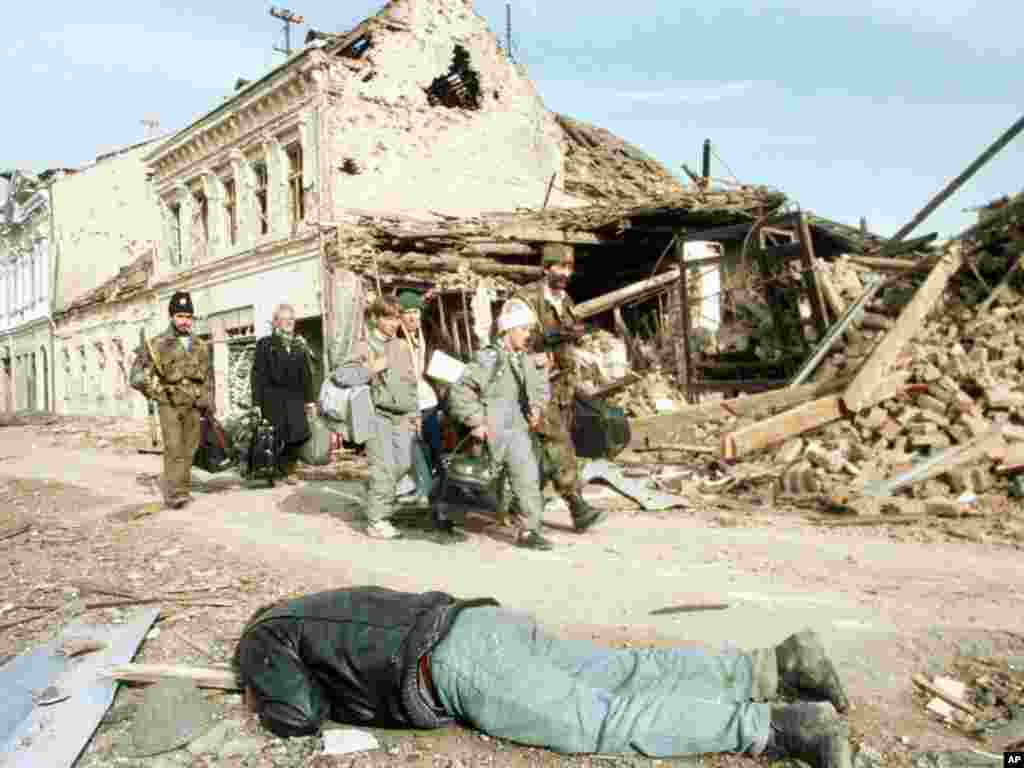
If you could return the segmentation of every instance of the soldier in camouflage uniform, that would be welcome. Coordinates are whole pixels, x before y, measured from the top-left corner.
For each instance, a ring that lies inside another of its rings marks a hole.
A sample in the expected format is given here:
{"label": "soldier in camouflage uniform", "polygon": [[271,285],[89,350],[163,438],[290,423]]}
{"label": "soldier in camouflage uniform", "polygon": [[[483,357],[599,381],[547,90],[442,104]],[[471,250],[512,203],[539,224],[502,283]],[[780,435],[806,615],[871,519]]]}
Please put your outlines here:
{"label": "soldier in camouflage uniform", "polygon": [[130,386],[157,403],[164,444],[164,474],[162,487],[165,503],[172,508],[178,508],[190,501],[191,467],[200,438],[200,416],[204,411],[212,417],[215,412],[215,388],[211,346],[192,336],[193,306],[188,292],[175,292],[169,304],[170,328],[151,339],[138,351],[130,375]]}
{"label": "soldier in camouflage uniform", "polygon": [[578,377],[569,347],[582,333],[582,325],[574,317],[574,304],[565,289],[574,271],[574,256],[571,246],[545,246],[544,253],[544,279],[522,287],[514,296],[527,303],[540,322],[530,342],[538,366],[544,365],[551,380],[551,399],[545,409],[537,431],[544,449],[544,462],[555,489],[567,501],[576,532],[582,532],[603,521],[608,513],[592,507],[583,500],[575,447],[571,435],[575,393],[578,385]]}

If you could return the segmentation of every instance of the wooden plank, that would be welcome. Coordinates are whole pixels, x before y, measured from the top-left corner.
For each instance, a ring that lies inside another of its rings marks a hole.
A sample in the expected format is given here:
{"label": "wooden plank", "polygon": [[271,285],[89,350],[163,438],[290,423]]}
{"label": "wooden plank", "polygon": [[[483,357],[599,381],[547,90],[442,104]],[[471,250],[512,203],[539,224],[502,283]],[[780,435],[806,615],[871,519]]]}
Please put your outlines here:
{"label": "wooden plank", "polygon": [[831,381],[801,385],[797,387],[779,389],[750,396],[721,401],[718,405],[732,415],[739,417],[759,418],[779,410],[793,407],[818,397],[840,391],[854,378],[850,375]]}
{"label": "wooden plank", "polygon": [[820,259],[818,262],[817,279],[822,295],[834,321],[836,321],[846,313],[847,305],[832,282],[831,279],[823,267],[823,263]]}
{"label": "wooden plank", "polygon": [[957,708],[973,716],[978,716],[978,710],[968,703],[957,699],[931,684],[922,674],[916,673],[912,678],[913,683],[921,688],[928,693],[939,698]]}
{"label": "wooden plank", "polygon": [[901,272],[914,272],[926,269],[935,263],[935,259],[912,260],[880,257],[850,256],[848,262],[875,270]]}
{"label": "wooden plank", "polygon": [[184,665],[128,663],[114,666],[104,670],[103,675],[120,681],[142,683],[154,683],[169,679],[181,679],[192,680],[198,687],[228,690],[241,690],[242,686],[232,670],[228,669],[188,666]]}
{"label": "wooden plank", "polygon": [[[731,460],[784,441],[789,438],[817,428],[840,418],[845,414],[841,395],[835,394],[816,399],[731,433],[722,436],[722,457]],[[897,395],[905,388],[909,372],[902,371],[885,379],[873,389],[866,403],[868,407]]]}
{"label": "wooden plank", "polygon": [[843,414],[842,400],[840,395],[828,395],[753,424],[747,427],[722,436],[722,457],[726,459],[735,459],[782,442],[788,438],[819,427],[841,418]]}
{"label": "wooden plank", "polygon": [[802,277],[817,330],[817,338],[819,342],[827,335],[829,327],[825,303],[814,266],[815,258],[813,243],[805,215],[801,212],[798,218],[797,234],[801,250],[801,258],[803,265]]}
{"label": "wooden plank", "polygon": [[679,375],[679,383],[687,402],[694,402],[693,398],[694,394],[691,385],[693,371],[690,341],[691,321],[687,279],[688,266],[685,260],[685,245],[682,239],[677,237],[675,247],[679,264],[678,273],[679,308],[681,343],[676,345],[677,357],[681,346],[684,359],[680,362],[677,358],[677,371]]}
{"label": "wooden plank", "polygon": [[863,365],[843,395],[843,404],[852,412],[860,411],[865,405],[878,382],[895,362],[906,343],[913,338],[927,314],[941,298],[948,281],[961,265],[961,246],[955,242],[932,270],[926,280],[900,314],[893,329],[888,332]]}
{"label": "wooden plank", "polygon": [[679,271],[676,267],[648,279],[631,284],[576,305],[574,311],[575,317],[579,320],[585,319],[620,306],[644,294],[662,290],[679,280]]}

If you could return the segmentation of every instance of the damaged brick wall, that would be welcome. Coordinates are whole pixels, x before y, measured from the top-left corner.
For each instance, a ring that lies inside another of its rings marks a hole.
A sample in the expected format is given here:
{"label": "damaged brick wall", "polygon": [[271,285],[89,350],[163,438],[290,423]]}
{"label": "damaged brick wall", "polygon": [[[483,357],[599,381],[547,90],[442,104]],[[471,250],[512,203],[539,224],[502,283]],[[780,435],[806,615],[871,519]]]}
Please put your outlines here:
{"label": "damaged brick wall", "polygon": [[[552,174],[563,173],[563,133],[524,72],[501,52],[498,41],[468,0],[408,0],[390,4],[368,24],[372,32],[358,56],[331,53],[330,102],[326,123],[336,207],[389,211],[428,209],[467,215],[483,210],[507,210],[522,206],[541,207]],[[431,84],[455,71],[466,93],[460,97],[450,82],[450,106],[444,106],[431,91]],[[550,204],[564,206],[579,201],[555,190]],[[478,99],[468,98],[479,88]],[[455,62],[456,46],[462,51]]]}

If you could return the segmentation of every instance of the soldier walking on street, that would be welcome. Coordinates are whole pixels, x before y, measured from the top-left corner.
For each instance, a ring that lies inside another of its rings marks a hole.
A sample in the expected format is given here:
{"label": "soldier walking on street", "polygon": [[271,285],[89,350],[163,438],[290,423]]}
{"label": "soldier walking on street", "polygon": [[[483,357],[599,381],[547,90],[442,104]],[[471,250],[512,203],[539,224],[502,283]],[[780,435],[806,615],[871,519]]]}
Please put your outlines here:
{"label": "soldier walking on street", "polygon": [[200,418],[203,413],[215,416],[215,389],[211,346],[192,335],[194,311],[190,293],[180,291],[173,294],[169,304],[170,328],[150,340],[145,340],[135,359],[130,375],[130,386],[157,403],[164,445],[164,469],[162,487],[165,503],[172,508],[180,508],[190,501],[191,467],[200,438]]}
{"label": "soldier walking on street", "polygon": [[583,498],[575,448],[571,434],[575,395],[580,380],[570,350],[570,344],[582,335],[582,323],[578,323],[574,314],[574,304],[565,290],[574,270],[574,255],[571,246],[556,245],[544,247],[544,276],[542,280],[524,286],[515,296],[531,308],[540,323],[530,344],[538,366],[544,365],[551,382],[551,399],[544,411],[537,429],[544,451],[546,464],[556,491],[568,504],[576,532],[583,532],[605,520],[608,512],[590,506]]}

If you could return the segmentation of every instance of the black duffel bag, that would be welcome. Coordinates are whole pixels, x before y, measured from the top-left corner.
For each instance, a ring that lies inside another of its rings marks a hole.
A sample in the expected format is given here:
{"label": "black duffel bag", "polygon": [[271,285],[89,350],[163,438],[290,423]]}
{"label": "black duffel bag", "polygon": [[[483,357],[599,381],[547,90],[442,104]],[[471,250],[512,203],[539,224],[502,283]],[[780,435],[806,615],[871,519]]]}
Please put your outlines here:
{"label": "black duffel bag", "polygon": [[629,422],[622,408],[612,406],[599,399],[592,399],[577,394],[574,404],[574,416],[572,436],[577,456],[584,458],[598,458],[613,459],[625,449],[631,440],[631,432]]}
{"label": "black duffel bag", "polygon": [[234,462],[228,450],[222,426],[215,418],[204,413],[200,419],[200,437],[199,444],[193,458],[192,465],[210,473],[220,472],[232,466]]}

